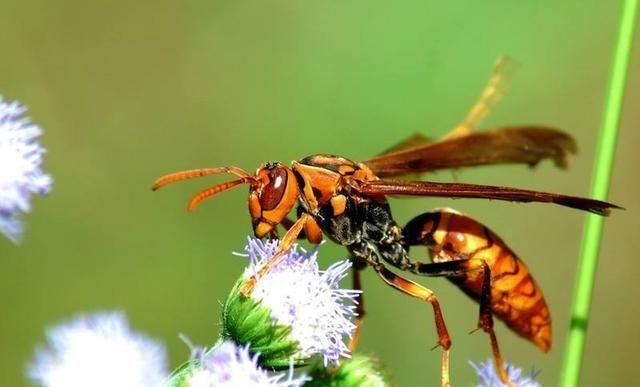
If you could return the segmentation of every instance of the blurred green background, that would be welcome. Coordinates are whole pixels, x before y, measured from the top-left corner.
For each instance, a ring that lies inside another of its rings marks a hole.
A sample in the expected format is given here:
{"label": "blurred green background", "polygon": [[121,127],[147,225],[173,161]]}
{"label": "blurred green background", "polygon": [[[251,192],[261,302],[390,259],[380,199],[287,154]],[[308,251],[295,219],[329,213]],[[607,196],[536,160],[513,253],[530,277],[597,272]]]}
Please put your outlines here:
{"label": "blurred green background", "polygon": [[[508,54],[517,62],[512,89],[484,126],[533,123],[559,127],[574,135],[581,149],[565,173],[544,162],[532,172],[521,166],[495,167],[438,173],[437,179],[507,185],[587,196],[595,146],[620,8],[618,1],[404,1],[158,1],[0,0],[0,93],[9,100],[19,100],[31,107],[27,114],[46,131],[41,141],[48,150],[44,167],[56,179],[50,198],[36,198],[22,246],[0,238],[0,386],[26,386],[24,371],[36,345],[43,341],[44,328],[81,312],[112,309],[125,310],[134,327],[166,342],[173,367],[188,357],[188,350],[176,335],[182,331],[196,343],[212,344],[219,329],[220,305],[245,263],[230,252],[240,251],[250,229],[245,188],[233,190],[201,205],[193,216],[185,212],[186,199],[197,190],[220,179],[187,182],[153,194],[148,187],[160,175],[177,170],[233,164],[252,171],[266,160],[288,161],[316,153],[336,153],[356,160],[365,159],[418,130],[435,137],[453,128],[476,99],[499,55]],[[629,385],[637,383],[638,319],[638,220],[635,208],[640,195],[638,110],[640,50],[634,50],[610,199],[628,209],[615,212],[606,224],[582,378],[582,386]],[[481,220],[501,235],[529,266],[544,290],[554,318],[554,349],[545,355],[498,324],[498,335],[505,358],[525,368],[540,367],[542,385],[555,385],[558,381],[584,214],[561,207],[461,200],[413,199],[392,201],[394,213],[401,224],[432,207],[452,206]],[[438,385],[440,351],[430,351],[436,341],[431,308],[389,289],[369,270],[364,277],[368,312],[360,349],[380,356],[399,386]],[[477,307],[445,279],[417,279],[438,293],[453,338],[452,375],[453,385],[467,385],[476,379],[467,360],[481,361],[491,356],[488,340],[483,333],[467,334],[476,324]],[[344,249],[327,242],[320,252],[325,265],[346,255]]]}

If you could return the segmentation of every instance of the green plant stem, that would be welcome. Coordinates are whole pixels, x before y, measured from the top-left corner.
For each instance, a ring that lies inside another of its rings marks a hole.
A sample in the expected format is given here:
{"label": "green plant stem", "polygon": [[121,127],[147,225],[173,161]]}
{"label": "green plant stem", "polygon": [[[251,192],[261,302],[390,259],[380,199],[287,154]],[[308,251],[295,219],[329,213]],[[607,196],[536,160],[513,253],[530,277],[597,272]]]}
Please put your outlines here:
{"label": "green plant stem", "polygon": [[[630,57],[637,5],[637,0],[623,0],[622,13],[603,115],[595,162],[591,193],[592,198],[603,200],[607,199],[616,143],[617,134],[623,102],[625,81]],[[581,248],[581,253],[571,316],[571,322],[562,370],[560,385],[564,387],[571,387],[578,386],[592,294],[603,225],[603,218],[597,215],[589,214],[586,219]]]}

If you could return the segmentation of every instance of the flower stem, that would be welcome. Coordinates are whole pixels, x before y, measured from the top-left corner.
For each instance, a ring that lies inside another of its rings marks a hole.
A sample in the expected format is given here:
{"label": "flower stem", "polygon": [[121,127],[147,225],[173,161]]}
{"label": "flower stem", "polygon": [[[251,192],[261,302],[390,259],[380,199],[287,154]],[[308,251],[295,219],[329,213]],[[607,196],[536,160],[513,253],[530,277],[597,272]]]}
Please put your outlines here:
{"label": "flower stem", "polygon": [[[615,152],[616,140],[623,102],[625,81],[630,57],[637,5],[637,0],[623,0],[622,13],[604,109],[595,162],[591,193],[592,198],[603,200],[607,199],[613,161]],[[573,387],[578,385],[587,326],[603,225],[603,218],[593,214],[589,214],[586,219],[581,248],[581,253],[572,309],[571,322],[565,353],[560,385],[564,387]]]}

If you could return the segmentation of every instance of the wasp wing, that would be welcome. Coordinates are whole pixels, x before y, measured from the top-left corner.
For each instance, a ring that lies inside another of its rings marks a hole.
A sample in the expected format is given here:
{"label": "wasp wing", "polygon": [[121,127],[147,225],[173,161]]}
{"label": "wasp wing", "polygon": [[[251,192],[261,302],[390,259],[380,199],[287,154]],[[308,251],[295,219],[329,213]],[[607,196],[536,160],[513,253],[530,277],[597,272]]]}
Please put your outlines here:
{"label": "wasp wing", "polygon": [[565,168],[567,164],[566,158],[568,153],[575,153],[576,149],[575,141],[570,135],[558,130],[544,127],[528,126],[521,127],[508,127],[496,128],[488,131],[459,136],[396,151],[375,157],[363,162],[379,177],[390,177],[450,168],[509,163],[522,163],[534,166],[542,160],[549,158],[560,168]]}
{"label": "wasp wing", "polygon": [[[482,121],[491,113],[497,104],[501,101],[510,85],[510,73],[514,65],[508,57],[504,56],[499,58],[489,79],[478,99],[460,124],[443,137],[440,141],[456,137],[470,135],[479,124]],[[390,153],[436,142],[436,141],[419,133],[415,133],[382,152],[380,155],[388,154]]]}
{"label": "wasp wing", "polygon": [[553,203],[564,206],[591,212],[603,216],[609,215],[611,208],[622,208],[617,205],[602,201],[592,199],[545,192],[498,186],[457,183],[445,183],[425,181],[379,180],[361,183],[357,188],[362,193],[369,196],[392,195],[461,198],[473,198],[521,202],[534,202]]}
{"label": "wasp wing", "polygon": [[431,144],[436,141],[425,136],[420,133],[415,133],[380,153],[379,156],[389,154],[408,149],[424,146]]}

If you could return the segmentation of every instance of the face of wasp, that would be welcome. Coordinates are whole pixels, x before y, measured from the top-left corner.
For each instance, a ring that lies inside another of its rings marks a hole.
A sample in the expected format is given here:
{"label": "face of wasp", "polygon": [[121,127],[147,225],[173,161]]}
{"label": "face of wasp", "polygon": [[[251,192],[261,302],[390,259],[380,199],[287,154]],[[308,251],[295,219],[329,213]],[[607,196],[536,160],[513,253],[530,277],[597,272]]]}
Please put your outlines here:
{"label": "face of wasp", "polygon": [[275,228],[287,215],[296,203],[299,195],[297,182],[293,171],[288,167],[277,163],[267,163],[261,166],[256,172],[255,178],[259,183],[250,188],[249,201],[249,211],[252,218],[252,222],[255,236],[259,238],[263,237],[272,232]]}

